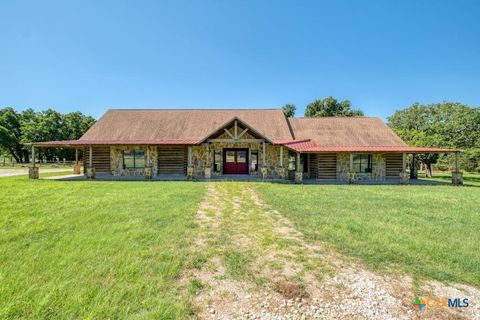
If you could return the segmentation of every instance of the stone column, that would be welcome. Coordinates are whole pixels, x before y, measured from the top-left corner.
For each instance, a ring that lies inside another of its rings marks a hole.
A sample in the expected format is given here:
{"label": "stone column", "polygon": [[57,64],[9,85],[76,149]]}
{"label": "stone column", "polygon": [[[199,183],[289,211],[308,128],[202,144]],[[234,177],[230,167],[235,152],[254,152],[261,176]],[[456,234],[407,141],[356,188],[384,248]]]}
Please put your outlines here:
{"label": "stone column", "polygon": [[188,146],[188,152],[187,157],[188,155],[187,175],[187,180],[191,181],[192,179],[193,181],[193,172],[192,155],[192,147],[190,146]]}
{"label": "stone column", "polygon": [[211,160],[210,147],[210,143],[207,142],[206,145],[206,157],[207,157],[206,161],[206,165],[204,169],[204,173],[205,179],[210,179],[211,177]]}
{"label": "stone column", "polygon": [[408,154],[404,153],[402,155],[402,170],[400,174],[401,183],[404,184],[409,184],[410,175],[407,172],[407,163],[406,159],[407,155]]}
{"label": "stone column", "polygon": [[147,155],[146,164],[144,170],[144,178],[145,180],[149,180],[152,179],[153,175],[153,172],[151,162],[150,150],[150,146],[147,145],[147,152],[146,157]]}
{"label": "stone column", "polygon": [[299,184],[302,183],[303,177],[303,173],[301,169],[300,171],[300,153],[297,152],[296,157],[296,164],[295,179],[295,183]]}
{"label": "stone column", "polygon": [[353,167],[353,158],[354,154],[352,153],[350,153],[349,165],[348,182],[350,184],[352,184],[356,182],[356,174]]}
{"label": "stone column", "polygon": [[459,152],[456,152],[455,155],[455,167],[453,172],[452,170],[452,184],[455,185],[463,185],[463,171],[462,173],[460,169],[459,156]]}
{"label": "stone column", "polygon": [[29,167],[29,179],[39,179],[39,167],[36,166],[35,159],[35,148],[33,144],[32,145],[31,149],[32,155],[32,162],[30,166]]}

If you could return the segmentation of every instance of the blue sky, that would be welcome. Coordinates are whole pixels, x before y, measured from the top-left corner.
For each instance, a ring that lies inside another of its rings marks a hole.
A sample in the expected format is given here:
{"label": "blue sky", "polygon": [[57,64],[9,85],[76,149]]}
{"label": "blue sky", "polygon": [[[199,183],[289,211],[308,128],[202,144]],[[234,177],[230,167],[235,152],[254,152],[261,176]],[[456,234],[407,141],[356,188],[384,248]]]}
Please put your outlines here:
{"label": "blue sky", "polygon": [[0,107],[11,106],[19,110],[29,107],[40,110],[50,107],[65,112],[78,110],[98,117],[109,108],[270,108],[293,102],[297,107],[297,115],[303,115],[305,106],[316,98],[328,96],[351,100],[354,107],[362,109],[368,115],[385,118],[394,112],[415,102],[428,103],[446,100],[463,102],[475,106],[480,105],[480,1],[255,1],[227,0],[207,1],[0,1]]}

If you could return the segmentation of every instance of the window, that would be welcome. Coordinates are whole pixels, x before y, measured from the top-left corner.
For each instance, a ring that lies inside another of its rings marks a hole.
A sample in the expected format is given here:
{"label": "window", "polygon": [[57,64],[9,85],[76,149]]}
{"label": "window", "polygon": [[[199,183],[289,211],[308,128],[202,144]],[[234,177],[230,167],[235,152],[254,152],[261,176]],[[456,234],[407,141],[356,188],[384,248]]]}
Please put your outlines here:
{"label": "window", "polygon": [[237,151],[236,152],[237,157],[236,162],[239,163],[246,163],[247,159],[247,152],[245,151],[239,150]]}
{"label": "window", "polygon": [[367,173],[372,172],[372,155],[370,154],[354,154],[353,157],[353,168],[356,173]]}
{"label": "window", "polygon": [[214,150],[214,172],[221,172],[221,164],[222,158],[221,151],[219,150]]}
{"label": "window", "polygon": [[251,158],[250,171],[254,172],[258,171],[258,151],[256,150],[252,150],[251,153]]}
{"label": "window", "polygon": [[145,152],[142,150],[125,150],[123,154],[123,163],[124,169],[137,168],[144,168],[145,166]]}
{"label": "window", "polygon": [[235,163],[235,151],[226,151],[225,161],[228,163]]}

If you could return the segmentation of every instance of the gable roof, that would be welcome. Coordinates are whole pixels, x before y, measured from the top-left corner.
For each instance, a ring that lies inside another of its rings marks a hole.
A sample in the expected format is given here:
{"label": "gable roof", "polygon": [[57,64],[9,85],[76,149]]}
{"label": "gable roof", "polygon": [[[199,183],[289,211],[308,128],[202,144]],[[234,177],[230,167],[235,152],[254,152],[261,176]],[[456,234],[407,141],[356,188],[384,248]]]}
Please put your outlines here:
{"label": "gable roof", "polygon": [[199,143],[216,129],[236,118],[240,119],[256,130],[260,134],[271,141],[293,139],[288,123],[281,109],[250,109],[246,110],[238,109],[219,109],[197,110],[186,109],[166,110],[156,109],[142,110],[110,109],[78,140],[83,141],[122,141],[126,142],[137,141],[149,141],[159,143],[163,141],[176,142]]}
{"label": "gable roof", "polygon": [[55,147],[74,147],[90,145],[133,145],[156,144],[200,144],[208,138],[217,134],[236,121],[256,136],[261,137],[274,144],[281,144],[292,151],[301,152],[395,152],[430,153],[456,152],[460,150],[452,149],[410,147],[395,134],[392,129],[382,122],[379,118],[365,117],[286,118],[282,109],[179,109],[174,110],[156,109],[110,109],[78,140],[63,141],[33,142],[34,146]]}
{"label": "gable roof", "polygon": [[302,140],[309,139],[313,141],[316,146],[329,147],[352,147],[371,146],[375,147],[384,146],[396,147],[401,146],[408,146],[405,142],[395,134],[391,128],[378,118],[372,117],[323,117],[321,118],[290,118],[289,120],[296,140]]}

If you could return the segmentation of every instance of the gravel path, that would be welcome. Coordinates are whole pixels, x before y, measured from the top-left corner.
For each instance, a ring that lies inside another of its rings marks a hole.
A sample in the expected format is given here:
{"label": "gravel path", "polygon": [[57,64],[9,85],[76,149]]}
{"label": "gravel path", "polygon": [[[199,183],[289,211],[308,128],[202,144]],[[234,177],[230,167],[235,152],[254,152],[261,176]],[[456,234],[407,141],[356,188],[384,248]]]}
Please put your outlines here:
{"label": "gravel path", "polygon": [[[464,309],[429,309],[419,313],[411,303],[416,295],[411,277],[399,275],[381,274],[369,270],[360,262],[344,257],[318,243],[308,243],[289,221],[265,204],[248,184],[240,185],[238,190],[232,189],[230,184],[208,184],[206,195],[198,210],[197,219],[200,230],[196,245],[198,252],[213,252],[202,268],[189,270],[184,276],[184,281],[195,279],[204,283],[204,289],[193,299],[201,318],[209,319],[419,319],[480,319],[480,309],[476,302],[480,297],[479,289],[461,285],[448,286],[434,281],[426,282],[419,288],[421,296],[452,297],[470,297],[471,307]],[[253,253],[254,261],[248,264],[248,273],[242,277],[233,277],[225,264],[224,254],[233,250]],[[272,238],[276,241],[265,241]]]}

